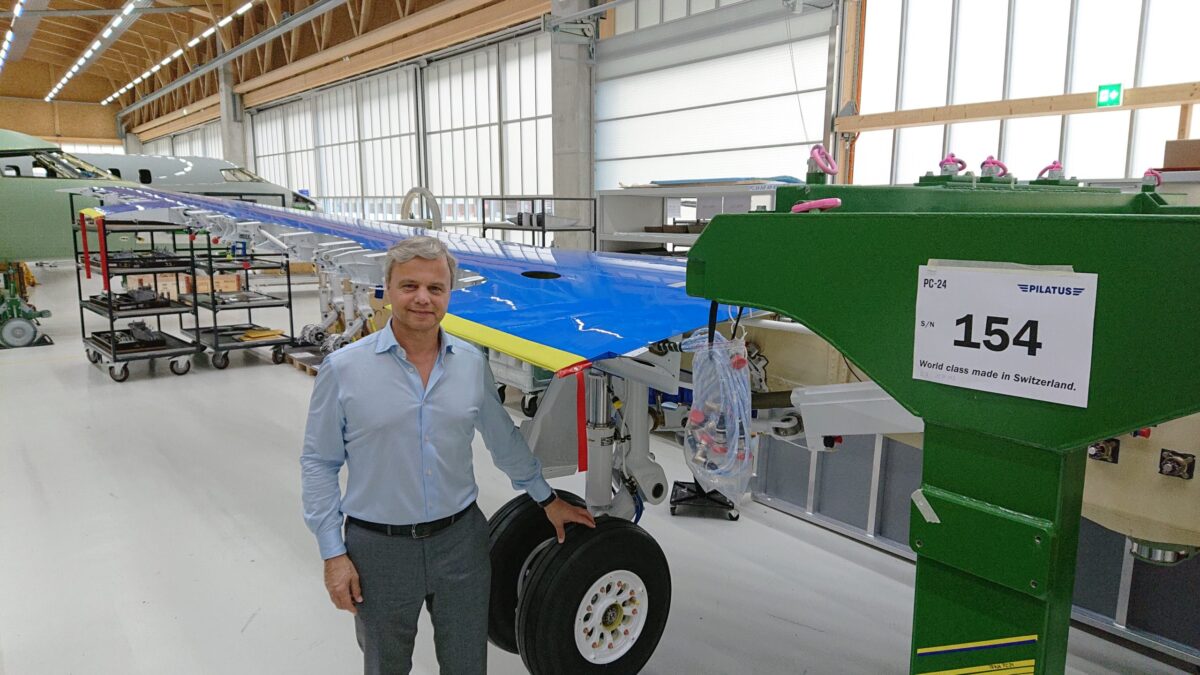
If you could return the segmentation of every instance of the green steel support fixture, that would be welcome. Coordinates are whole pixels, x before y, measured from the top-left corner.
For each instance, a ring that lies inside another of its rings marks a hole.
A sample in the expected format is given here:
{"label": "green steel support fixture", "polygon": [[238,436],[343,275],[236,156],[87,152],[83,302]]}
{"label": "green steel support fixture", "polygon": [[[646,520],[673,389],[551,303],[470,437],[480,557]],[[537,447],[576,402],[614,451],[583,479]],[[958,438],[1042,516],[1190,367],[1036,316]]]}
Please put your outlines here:
{"label": "green steel support fixture", "polygon": [[[687,288],[689,295],[778,312],[798,320],[835,346],[908,410],[925,420],[923,487],[913,498],[910,544],[918,556],[910,672],[964,675],[972,673],[1062,673],[1065,665],[1085,468],[1085,447],[1091,442],[1200,411],[1200,315],[1194,308],[1200,293],[1200,208],[1173,206],[1152,190],[1130,194],[1043,181],[1030,185],[964,176],[929,176],[916,186],[880,187],[812,184],[777,189],[777,212],[715,216],[689,254]],[[935,260],[1070,266],[1075,272],[1097,274],[1089,388],[1084,408],[913,379],[919,268]],[[836,197],[843,203],[832,210],[790,214],[792,204]]]}

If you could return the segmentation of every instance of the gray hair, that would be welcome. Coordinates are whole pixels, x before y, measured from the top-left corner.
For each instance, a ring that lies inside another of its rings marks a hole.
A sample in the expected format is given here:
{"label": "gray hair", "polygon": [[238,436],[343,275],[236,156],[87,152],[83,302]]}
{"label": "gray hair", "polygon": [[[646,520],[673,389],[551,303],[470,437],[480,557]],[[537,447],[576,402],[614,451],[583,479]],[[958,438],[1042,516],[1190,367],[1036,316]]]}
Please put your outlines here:
{"label": "gray hair", "polygon": [[415,236],[401,241],[389,248],[384,262],[385,284],[390,285],[391,272],[395,264],[405,263],[417,257],[429,260],[445,259],[449,267],[452,289],[457,282],[457,260],[450,252],[443,242],[436,238],[427,236]]}

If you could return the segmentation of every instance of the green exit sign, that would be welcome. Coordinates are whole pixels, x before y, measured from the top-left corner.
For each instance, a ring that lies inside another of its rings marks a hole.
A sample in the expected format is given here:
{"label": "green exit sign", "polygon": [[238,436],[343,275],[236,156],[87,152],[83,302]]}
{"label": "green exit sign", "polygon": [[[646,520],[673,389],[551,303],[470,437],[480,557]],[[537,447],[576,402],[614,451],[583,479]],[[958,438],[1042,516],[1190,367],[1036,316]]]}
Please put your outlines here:
{"label": "green exit sign", "polygon": [[1097,107],[1107,107],[1120,106],[1122,101],[1122,85],[1118,83],[1116,84],[1110,84],[1102,85],[1098,88],[1097,95]]}

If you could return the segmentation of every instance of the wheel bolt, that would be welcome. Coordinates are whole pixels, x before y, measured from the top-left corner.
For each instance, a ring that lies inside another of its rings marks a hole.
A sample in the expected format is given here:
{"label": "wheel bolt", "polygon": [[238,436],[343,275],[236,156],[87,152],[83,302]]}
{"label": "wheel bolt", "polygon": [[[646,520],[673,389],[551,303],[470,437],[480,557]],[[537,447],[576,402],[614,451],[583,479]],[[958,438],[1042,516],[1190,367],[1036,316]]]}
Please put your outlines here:
{"label": "wheel bolt", "polygon": [[600,643],[598,642],[593,642],[592,644],[592,648],[594,649],[599,647]]}
{"label": "wheel bolt", "polygon": [[608,649],[612,649],[614,648],[614,644],[613,643],[609,643],[608,645]]}
{"label": "wheel bolt", "polygon": [[623,633],[624,633],[625,636],[629,635],[629,631],[628,629],[624,629]]}
{"label": "wheel bolt", "polygon": [[637,615],[638,611],[636,608],[632,610],[632,614],[635,615]]}

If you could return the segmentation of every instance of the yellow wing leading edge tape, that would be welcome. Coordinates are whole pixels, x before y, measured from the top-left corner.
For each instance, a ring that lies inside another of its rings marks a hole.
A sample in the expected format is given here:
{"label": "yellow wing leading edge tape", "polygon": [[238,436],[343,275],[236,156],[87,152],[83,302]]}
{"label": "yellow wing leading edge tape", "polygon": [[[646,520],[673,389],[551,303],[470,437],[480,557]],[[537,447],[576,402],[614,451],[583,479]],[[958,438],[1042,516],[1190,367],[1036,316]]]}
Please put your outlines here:
{"label": "yellow wing leading edge tape", "polygon": [[584,357],[528,340],[448,313],[440,324],[446,331],[458,337],[495,350],[553,372],[557,372],[586,360]]}

